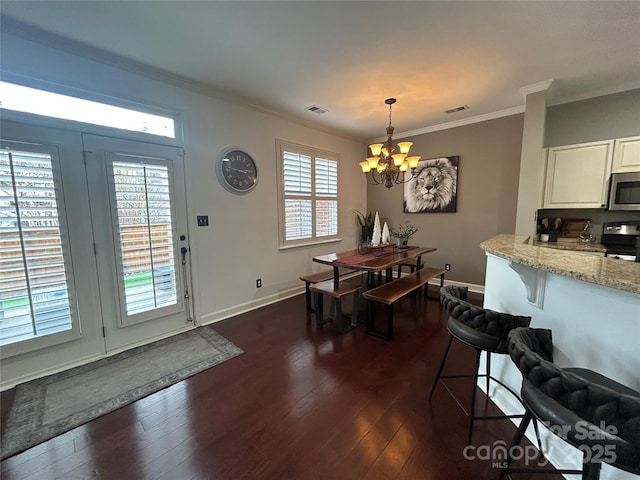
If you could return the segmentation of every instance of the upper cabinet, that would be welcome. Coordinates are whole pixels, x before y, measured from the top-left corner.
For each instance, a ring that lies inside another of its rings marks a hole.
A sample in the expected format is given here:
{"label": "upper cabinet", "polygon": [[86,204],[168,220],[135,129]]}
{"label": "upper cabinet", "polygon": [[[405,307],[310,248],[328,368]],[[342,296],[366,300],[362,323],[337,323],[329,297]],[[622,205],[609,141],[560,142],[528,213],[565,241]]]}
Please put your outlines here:
{"label": "upper cabinet", "polygon": [[640,136],[633,137],[621,138],[615,140],[614,154],[613,156],[612,173],[640,171]]}
{"label": "upper cabinet", "polygon": [[611,171],[614,144],[614,140],[610,140],[548,148],[546,179],[544,193],[543,208],[600,208],[606,206],[606,199],[608,192],[608,182]]}

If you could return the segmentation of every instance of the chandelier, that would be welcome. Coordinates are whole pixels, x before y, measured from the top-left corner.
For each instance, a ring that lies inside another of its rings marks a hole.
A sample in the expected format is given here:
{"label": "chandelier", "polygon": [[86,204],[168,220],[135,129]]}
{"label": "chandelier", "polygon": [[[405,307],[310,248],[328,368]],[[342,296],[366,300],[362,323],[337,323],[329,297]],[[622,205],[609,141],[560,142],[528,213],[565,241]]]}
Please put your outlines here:
{"label": "chandelier", "polygon": [[[415,174],[415,170],[421,157],[419,156],[407,156],[412,145],[412,142],[400,142],[397,144],[399,153],[394,153],[396,150],[393,146],[392,136],[395,128],[391,125],[391,111],[392,105],[397,102],[395,98],[389,98],[385,100],[385,104],[389,105],[389,125],[386,129],[387,135],[387,141],[383,144],[374,144],[368,145],[372,155],[360,164],[362,172],[370,178],[373,184],[383,184],[389,189],[395,184],[401,184],[410,180]],[[405,180],[405,173],[411,168],[411,177]]]}

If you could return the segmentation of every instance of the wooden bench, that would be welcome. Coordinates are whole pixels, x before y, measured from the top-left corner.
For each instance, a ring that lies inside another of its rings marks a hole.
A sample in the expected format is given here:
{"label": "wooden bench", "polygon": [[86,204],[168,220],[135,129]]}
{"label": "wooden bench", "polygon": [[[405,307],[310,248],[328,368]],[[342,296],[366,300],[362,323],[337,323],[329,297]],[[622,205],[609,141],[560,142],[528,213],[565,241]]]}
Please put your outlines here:
{"label": "wooden bench", "polygon": [[[310,288],[310,285],[334,279],[333,278],[333,270],[324,271],[300,276],[299,279],[305,282],[305,291],[306,309],[308,313],[315,313],[312,303]],[[341,272],[340,276],[346,275],[348,273],[353,273],[353,271],[348,271],[346,272]]]}
{"label": "wooden bench", "polygon": [[[336,326],[341,334],[349,331],[357,325],[357,316],[359,305],[360,294],[362,287],[361,276],[356,279],[345,279],[340,281],[336,289],[333,278],[332,279],[310,285],[310,291],[315,294],[315,303],[316,307],[315,312],[317,326],[321,326],[332,320],[336,320]],[[351,294],[353,295],[353,303],[351,311],[351,323],[344,325],[344,317],[342,309],[342,298]],[[324,304],[323,299],[324,294],[331,297],[331,315],[325,319],[323,311]]]}
{"label": "wooden bench", "polygon": [[[367,317],[368,333],[390,341],[393,336],[393,304],[402,297],[427,285],[429,281],[440,276],[440,286],[443,287],[445,270],[434,268],[424,268],[367,291],[362,294],[367,300]],[[387,331],[377,330],[374,325],[373,310],[372,302],[381,303],[387,305]]]}

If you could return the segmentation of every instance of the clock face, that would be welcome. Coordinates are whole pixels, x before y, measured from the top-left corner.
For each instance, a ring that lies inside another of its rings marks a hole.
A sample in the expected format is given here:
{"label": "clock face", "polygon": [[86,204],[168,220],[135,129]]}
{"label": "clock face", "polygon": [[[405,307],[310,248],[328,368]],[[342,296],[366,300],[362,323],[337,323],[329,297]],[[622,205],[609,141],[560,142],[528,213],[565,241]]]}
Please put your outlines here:
{"label": "clock face", "polygon": [[235,148],[233,149],[226,149],[218,156],[216,168],[219,180],[226,189],[233,193],[245,193],[250,191],[257,185],[257,167],[252,157],[245,152]]}

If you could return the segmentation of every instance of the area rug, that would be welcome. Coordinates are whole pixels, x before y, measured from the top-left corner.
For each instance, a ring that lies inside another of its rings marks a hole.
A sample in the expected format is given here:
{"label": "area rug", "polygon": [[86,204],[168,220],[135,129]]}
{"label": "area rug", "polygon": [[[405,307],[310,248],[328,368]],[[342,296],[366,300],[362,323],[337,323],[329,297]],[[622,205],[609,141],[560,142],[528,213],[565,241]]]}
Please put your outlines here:
{"label": "area rug", "polygon": [[209,327],[205,326],[120,353],[91,363],[18,385],[6,425],[2,433],[2,443],[0,449],[0,459],[4,459],[124,406],[243,353],[241,349]]}

